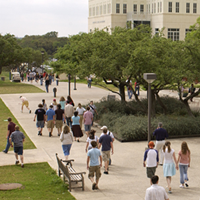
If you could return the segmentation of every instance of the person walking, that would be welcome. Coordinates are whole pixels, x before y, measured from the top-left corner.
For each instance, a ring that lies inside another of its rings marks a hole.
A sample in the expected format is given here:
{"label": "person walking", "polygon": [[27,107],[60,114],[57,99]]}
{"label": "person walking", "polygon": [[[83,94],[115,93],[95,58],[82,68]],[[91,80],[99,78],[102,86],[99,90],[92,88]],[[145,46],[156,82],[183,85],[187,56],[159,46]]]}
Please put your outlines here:
{"label": "person walking", "polygon": [[71,117],[73,116],[74,112],[74,108],[73,107],[67,99],[67,105],[66,103],[65,110],[64,111],[67,123],[68,127],[69,125],[71,129],[72,127],[72,122]]}
{"label": "person walking", "polygon": [[131,80],[128,82],[129,79],[126,80],[127,86],[127,91],[129,99],[131,99],[133,94],[132,87],[132,81]]}
{"label": "person walking", "polygon": [[64,110],[61,109],[61,105],[59,104],[57,104],[57,109],[55,110],[56,118],[56,127],[58,131],[58,135],[59,137],[62,131],[63,121],[63,118],[65,123],[65,119]]}
{"label": "person walking", "polygon": [[[89,169],[89,173],[88,176],[92,183],[92,190],[96,189],[100,189],[98,187],[99,180],[101,176],[101,172],[100,169],[102,166],[102,158],[100,150],[97,147],[97,142],[93,141],[91,143],[92,147],[93,148],[89,150],[87,156],[87,169]],[[94,181],[94,173],[96,177],[96,181]],[[90,162],[90,166],[89,164]]]}
{"label": "person walking", "polygon": [[53,99],[53,104],[52,102],[53,108],[54,112],[57,108],[57,104],[56,99]]}
{"label": "person walking", "polygon": [[29,111],[30,114],[31,112],[31,110],[29,108],[29,103],[27,99],[25,98],[27,97],[20,96],[20,98],[22,102],[21,112],[23,112],[23,106],[27,106],[26,107]]}
{"label": "person walking", "polygon": [[52,135],[53,130],[55,121],[55,111],[53,109],[53,105],[50,105],[49,109],[47,110],[46,115],[47,126],[49,133],[49,137],[53,136]]}
{"label": "person walking", "polygon": [[7,135],[6,136],[7,142],[5,150],[2,151],[5,153],[7,153],[10,147],[10,143],[9,140],[11,134],[13,134],[11,133],[15,131],[15,128],[16,124],[12,122],[12,120],[9,116],[8,120],[7,118],[8,122]]}
{"label": "person walking", "polygon": [[[175,175],[176,173],[176,168],[178,169],[177,161],[176,158],[175,153],[173,149],[171,149],[171,143],[168,141],[166,141],[164,147],[163,145],[164,161],[163,169],[164,177],[166,177],[166,179],[168,187],[168,193],[172,193],[171,188],[171,177]],[[176,167],[175,169],[175,165],[176,163]]]}
{"label": "person walking", "polygon": [[77,142],[79,142],[79,138],[83,136],[83,135],[82,131],[80,127],[80,116],[79,118],[78,113],[77,111],[74,112],[74,116],[72,116],[72,129],[73,135],[75,138],[75,142],[77,137]]}
{"label": "person walking", "polygon": [[78,111],[78,115],[80,118],[80,126],[82,130],[83,116],[83,115],[86,110],[86,109],[82,107],[81,103],[79,103],[77,109],[76,107],[76,111]]}
{"label": "person walking", "polygon": [[[101,130],[105,129],[103,128],[107,129],[107,135],[108,135],[112,138],[112,142],[114,142],[114,136],[112,132],[108,130],[107,126],[103,126],[102,128],[101,126]],[[109,160],[109,165],[111,165],[111,157]],[[103,131],[100,136],[100,137],[104,135]]]}
{"label": "person walking", "polygon": [[42,99],[42,102],[43,108],[46,112],[47,110],[47,104],[45,103],[45,99]]}
{"label": "person walking", "polygon": [[108,168],[110,156],[110,148],[113,155],[113,152],[114,154],[112,139],[108,134],[107,136],[107,130],[105,127],[103,130],[104,135],[100,137],[99,141],[99,145],[98,148],[100,148],[102,146],[101,152],[102,150],[102,156],[104,163],[105,169],[104,174],[108,174]]}
{"label": "person walking", "polygon": [[58,87],[59,83],[59,79],[60,79],[58,74],[56,74],[56,84]]}
{"label": "person walking", "polygon": [[87,150],[88,152],[91,148],[92,149],[91,141],[92,142],[93,141],[97,142],[97,146],[99,142],[99,139],[95,134],[96,131],[95,130],[91,130],[89,134],[89,136],[86,141],[87,142],[86,145],[86,149],[85,150],[87,154]]}
{"label": "person walking", "polygon": [[160,164],[162,167],[163,163],[163,154],[162,150],[163,146],[165,143],[165,139],[168,138],[168,134],[166,130],[163,127],[163,126],[162,122],[159,122],[158,125],[157,129],[153,132],[153,136],[157,137],[156,138],[156,144],[155,148],[159,153],[159,158]]}
{"label": "person walking", "polygon": [[[194,94],[195,90],[194,84],[191,84],[191,87],[189,88],[189,92],[192,96]],[[190,101],[192,102],[193,101],[193,97],[189,99],[191,100]]]}
{"label": "person walking", "polygon": [[146,150],[144,154],[143,165],[145,168],[146,166],[146,171],[147,177],[151,179],[155,174],[157,166],[158,166],[159,159],[158,155],[158,151],[154,149],[154,142],[152,141],[151,140],[148,144],[149,149]]}
{"label": "person walking", "polygon": [[74,102],[70,96],[67,96],[67,100],[69,103],[70,104],[73,106],[75,106]]}
{"label": "person walking", "polygon": [[85,131],[88,138],[89,134],[89,133],[91,129],[91,125],[93,120],[93,115],[91,111],[90,113],[90,107],[88,106],[86,110],[88,110],[84,113],[83,117],[85,129]]}
{"label": "person walking", "polygon": [[38,136],[42,136],[42,131],[44,127],[45,123],[45,116],[46,112],[43,108],[43,106],[44,105],[40,104],[39,103],[38,108],[35,112],[35,115],[33,121],[35,121],[37,115],[37,119],[36,126],[38,129]]}
{"label": "person walking", "polygon": [[70,155],[70,152],[73,141],[73,136],[70,130],[69,126],[65,125],[63,129],[63,131],[60,136],[60,139],[62,143],[62,147],[64,155],[66,160],[68,160],[68,156]]}
{"label": "person walking", "polygon": [[62,96],[60,99],[59,104],[61,105],[61,109],[64,111],[66,103],[65,98]]}
{"label": "person walking", "polygon": [[187,188],[189,186],[187,181],[189,180],[188,177],[187,173],[189,166],[190,168],[190,163],[191,157],[190,159],[191,154],[190,149],[189,149],[187,144],[184,140],[184,142],[182,142],[181,146],[181,150],[179,152],[178,156],[177,165],[179,162],[180,178],[180,184],[181,182],[180,188],[184,188],[184,183]]}
{"label": "person walking", "polygon": [[43,75],[44,74],[40,73],[40,85],[43,85]]}
{"label": "person walking", "polygon": [[159,178],[156,174],[155,176],[152,176],[151,179],[151,187],[147,188],[145,196],[145,200],[169,200],[168,196],[165,190],[162,186],[158,186]]}
{"label": "person walking", "polygon": [[96,108],[96,107],[93,102],[94,101],[90,101],[89,108],[90,106],[90,111],[92,112],[93,116],[92,124],[91,124],[93,127],[93,121],[96,113],[98,115]]}
{"label": "person walking", "polygon": [[15,164],[17,165],[19,163],[18,156],[18,155],[20,156],[21,166],[23,168],[24,168],[23,157],[23,142],[25,141],[25,137],[23,133],[19,131],[19,127],[17,124],[15,127],[15,130],[11,135],[9,139],[9,140],[11,147],[13,147],[12,143],[14,143],[14,151],[16,160]]}
{"label": "person walking", "polygon": [[47,94],[49,92],[49,88],[50,82],[48,74],[45,79],[45,85]]}

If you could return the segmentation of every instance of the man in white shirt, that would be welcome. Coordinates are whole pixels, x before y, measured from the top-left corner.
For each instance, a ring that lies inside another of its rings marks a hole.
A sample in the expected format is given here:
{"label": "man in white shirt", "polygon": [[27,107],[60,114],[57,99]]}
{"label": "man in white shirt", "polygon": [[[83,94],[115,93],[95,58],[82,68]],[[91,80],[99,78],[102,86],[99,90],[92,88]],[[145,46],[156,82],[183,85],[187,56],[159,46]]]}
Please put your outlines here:
{"label": "man in white shirt", "polygon": [[147,188],[145,198],[145,200],[169,200],[168,196],[165,190],[162,186],[158,186],[159,177],[156,175],[152,177],[151,180],[151,187]]}
{"label": "man in white shirt", "polygon": [[72,128],[72,119],[71,118],[74,114],[74,110],[73,106],[68,102],[70,101],[67,101],[67,105],[65,106],[64,113],[66,118],[67,124],[67,125],[71,127],[69,128]]}
{"label": "man in white shirt", "polygon": [[29,111],[30,114],[31,112],[31,110],[29,108],[29,103],[27,99],[25,98],[27,97],[20,96],[20,98],[22,102],[21,112],[23,112],[23,106],[27,106],[26,107]]}

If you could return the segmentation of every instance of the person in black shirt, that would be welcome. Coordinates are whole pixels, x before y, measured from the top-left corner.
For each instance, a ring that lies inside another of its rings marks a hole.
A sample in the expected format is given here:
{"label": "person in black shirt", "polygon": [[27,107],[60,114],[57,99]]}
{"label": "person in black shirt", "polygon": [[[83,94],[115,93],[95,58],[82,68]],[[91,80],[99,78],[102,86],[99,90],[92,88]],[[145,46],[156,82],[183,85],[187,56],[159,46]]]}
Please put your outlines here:
{"label": "person in black shirt", "polygon": [[50,82],[49,77],[47,74],[45,81],[46,91],[48,94]]}
{"label": "person in black shirt", "polygon": [[163,155],[164,156],[162,152],[163,145],[165,144],[165,139],[168,138],[168,134],[166,130],[163,128],[161,127],[163,126],[161,121],[160,123],[159,121],[157,129],[153,132],[153,135],[156,136],[156,143],[155,148],[159,153],[159,157],[160,157],[159,159],[161,167],[163,164],[163,157],[164,159]]}
{"label": "person in black shirt", "polygon": [[42,136],[42,131],[44,127],[45,123],[45,113],[46,113],[44,109],[43,110],[43,105],[41,104],[38,105],[39,108],[35,111],[35,115],[33,121],[35,121],[37,115],[37,120],[36,125],[38,129],[38,135],[41,136]]}
{"label": "person in black shirt", "polygon": [[58,130],[58,135],[59,137],[62,131],[63,120],[64,118],[64,122],[66,122],[65,119],[64,110],[61,109],[61,105],[59,104],[57,104],[57,109],[55,110],[56,118],[56,127]]}

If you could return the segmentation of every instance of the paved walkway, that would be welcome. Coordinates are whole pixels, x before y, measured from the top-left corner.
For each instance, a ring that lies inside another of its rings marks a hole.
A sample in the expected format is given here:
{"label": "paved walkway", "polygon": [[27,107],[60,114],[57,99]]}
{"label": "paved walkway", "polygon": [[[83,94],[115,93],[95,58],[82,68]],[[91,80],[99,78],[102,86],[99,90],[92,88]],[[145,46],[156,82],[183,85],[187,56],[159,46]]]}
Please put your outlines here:
{"label": "paved walkway", "polygon": [[[121,143],[115,140],[114,145],[114,154],[112,157],[112,164],[110,168],[109,175],[102,174],[99,185],[100,190],[96,191],[92,191],[90,182],[86,174],[85,179],[85,191],[83,192],[79,189],[72,190],[72,195],[74,195],[77,200],[91,200],[95,199],[108,200],[119,200],[123,199],[132,200],[130,199],[139,200],[144,199],[146,188],[150,186],[149,181],[146,177],[145,169],[142,165],[142,161],[145,147],[147,146],[147,142],[137,142]],[[64,158],[59,138],[55,128],[53,133],[54,137],[49,138],[47,129],[45,128],[42,137],[37,136],[37,130],[33,121],[34,113],[35,110],[43,98],[46,99],[47,105],[51,103],[54,97],[51,89],[55,86],[53,82],[53,86],[50,86],[50,93],[38,94],[22,94],[28,98],[32,110],[32,114],[28,114],[28,110],[24,110],[24,114],[20,112],[20,106],[17,104],[20,103],[19,94],[7,95],[0,95],[2,99],[17,119],[37,148],[37,149],[24,151],[25,163],[48,162],[53,169],[57,169],[57,165],[55,157],[55,153],[58,153],[59,157]],[[199,169],[200,165],[199,152],[199,148],[200,138],[190,138],[186,140],[191,150],[192,156],[191,168],[189,168],[190,187],[187,189],[179,189],[179,171],[172,179],[172,188],[173,194],[169,194],[170,200],[195,200],[200,199],[200,173]],[[77,90],[73,90],[73,83],[71,86],[72,89],[71,94],[76,106],[79,102],[86,105],[90,100],[97,101],[111,93],[111,92],[94,87],[89,90],[85,84],[77,84]],[[80,143],[74,142],[72,146],[70,158],[75,159],[74,168],[78,171],[87,171],[86,166],[86,154],[85,152],[86,138],[84,135]],[[9,165],[14,164],[15,161],[13,151],[11,151],[7,154],[0,152],[0,165]],[[63,82],[58,87],[57,102],[61,98],[59,97],[68,95],[68,84]],[[181,142],[185,139],[179,139],[171,140],[172,146],[176,153],[179,151]],[[163,176],[162,167],[157,167],[157,174],[159,175],[160,179],[159,185],[166,186],[166,182]],[[96,128],[98,137],[101,133],[101,129]],[[146,93],[141,91],[141,97],[145,97]]]}

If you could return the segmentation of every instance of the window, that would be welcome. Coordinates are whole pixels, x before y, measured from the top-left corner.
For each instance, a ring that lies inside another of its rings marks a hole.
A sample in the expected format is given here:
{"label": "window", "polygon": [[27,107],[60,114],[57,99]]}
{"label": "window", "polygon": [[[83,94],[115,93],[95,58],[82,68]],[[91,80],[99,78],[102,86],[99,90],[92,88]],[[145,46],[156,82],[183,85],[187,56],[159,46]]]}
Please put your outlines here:
{"label": "window", "polygon": [[190,29],[185,29],[185,36],[193,30]]}
{"label": "window", "polygon": [[116,4],[116,13],[120,13],[120,4]]}
{"label": "window", "polygon": [[93,11],[92,15],[95,16],[95,7],[93,7]]}
{"label": "window", "polygon": [[160,5],[159,7],[159,3],[158,1],[157,11],[159,14]]}
{"label": "window", "polygon": [[106,5],[103,5],[103,14],[106,14]]}
{"label": "window", "polygon": [[176,13],[179,13],[179,2],[176,2]]}
{"label": "window", "polygon": [[156,3],[154,3],[154,13],[156,13]]}
{"label": "window", "polygon": [[92,8],[89,8],[89,16],[92,16]]}
{"label": "window", "polygon": [[100,13],[98,14],[102,15],[102,4],[100,7]]}
{"label": "window", "polygon": [[127,12],[127,4],[123,4],[123,13],[126,14]]}
{"label": "window", "polygon": [[193,13],[197,13],[197,3],[193,3]]}
{"label": "window", "polygon": [[140,13],[144,13],[144,5],[142,3],[140,6]]}
{"label": "window", "polygon": [[190,3],[186,3],[186,13],[190,13]]}
{"label": "window", "polygon": [[137,14],[137,4],[134,4],[133,6],[133,10],[134,14]]}
{"label": "window", "polygon": [[162,14],[162,2],[160,2],[160,11]]}
{"label": "window", "polygon": [[172,12],[172,2],[169,2],[168,5],[168,12]]}
{"label": "window", "polygon": [[96,7],[96,15],[99,15],[99,7]]}
{"label": "window", "polygon": [[179,39],[179,29],[168,29],[168,39],[170,39],[174,41],[178,41]]}
{"label": "window", "polygon": [[110,13],[111,13],[111,4],[108,4],[107,7],[107,12]]}

